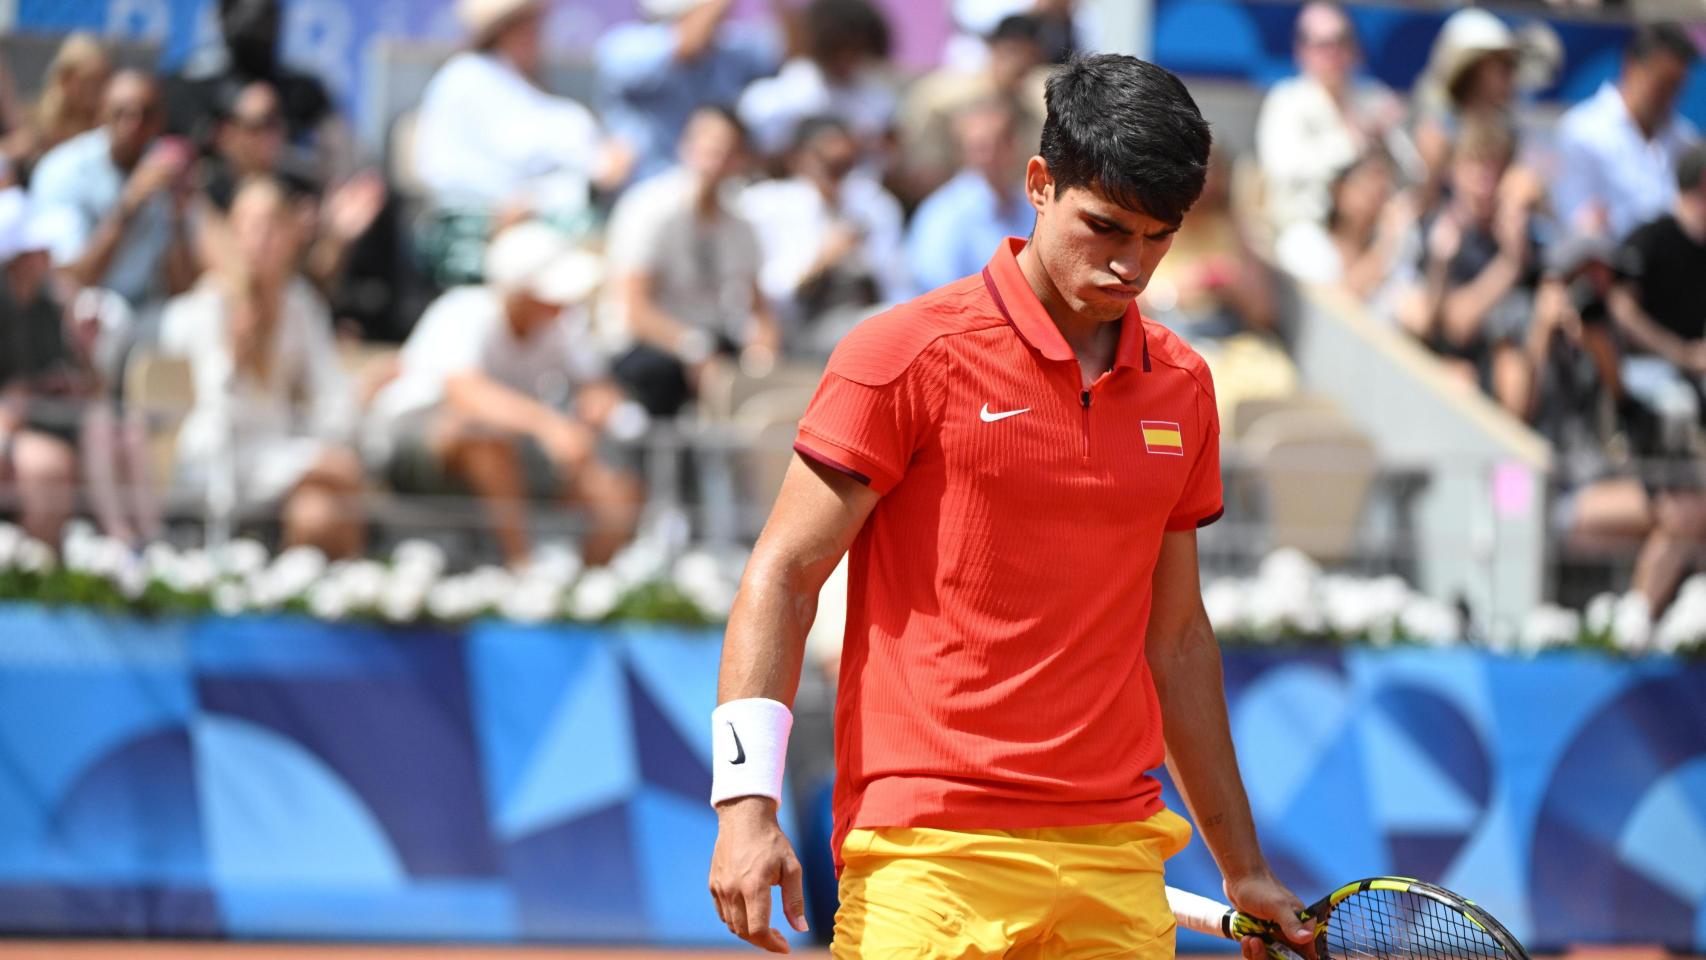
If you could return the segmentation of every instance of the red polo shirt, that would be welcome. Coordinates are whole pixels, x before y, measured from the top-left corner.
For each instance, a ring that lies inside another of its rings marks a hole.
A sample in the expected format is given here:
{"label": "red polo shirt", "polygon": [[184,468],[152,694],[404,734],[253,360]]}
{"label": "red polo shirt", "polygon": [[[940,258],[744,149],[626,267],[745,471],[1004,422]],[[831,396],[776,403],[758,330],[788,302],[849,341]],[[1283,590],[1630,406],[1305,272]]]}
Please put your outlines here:
{"label": "red polo shirt", "polygon": [[797,451],[858,478],[883,495],[850,549],[849,601],[836,716],[835,852],[851,827],[928,826],[965,829],[1079,825],[1143,819],[1161,809],[1158,783],[1147,772],[1164,762],[1159,707],[1143,650],[1153,575],[1163,532],[1204,526],[1221,514],[1217,415],[1210,376],[1203,361],[1173,334],[1130,308],[1123,319],[1115,367],[1084,389],[1077,360],[1025,280],[1015,258],[1025,241],[1006,241],[983,271],[860,324],[839,346],[801,423]]}

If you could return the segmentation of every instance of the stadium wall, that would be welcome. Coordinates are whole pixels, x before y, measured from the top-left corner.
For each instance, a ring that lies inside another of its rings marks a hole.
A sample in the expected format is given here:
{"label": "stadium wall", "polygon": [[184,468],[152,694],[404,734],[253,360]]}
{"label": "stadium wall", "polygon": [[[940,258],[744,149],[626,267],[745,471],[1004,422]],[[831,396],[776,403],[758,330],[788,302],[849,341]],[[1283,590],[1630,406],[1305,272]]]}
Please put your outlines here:
{"label": "stadium wall", "polygon": [[[0,935],[302,939],[717,943],[726,941],[703,887],[713,835],[705,722],[715,699],[716,631],[631,626],[522,628],[493,622],[459,630],[323,624],[293,617],[148,621],[81,610],[0,604]],[[1706,950],[1706,664],[1661,658],[1622,660],[1577,653],[1518,660],[1464,650],[1349,648],[1227,651],[1226,679],[1233,726],[1264,843],[1279,872],[1308,899],[1354,876],[1394,872],[1438,881],[1476,897],[1538,950],[1576,942],[1653,942]],[[800,783],[782,813],[820,890],[827,884],[822,783]],[[1174,884],[1212,893],[1219,882],[1199,841],[1170,865]],[[830,748],[809,735],[795,742],[795,754]]]}

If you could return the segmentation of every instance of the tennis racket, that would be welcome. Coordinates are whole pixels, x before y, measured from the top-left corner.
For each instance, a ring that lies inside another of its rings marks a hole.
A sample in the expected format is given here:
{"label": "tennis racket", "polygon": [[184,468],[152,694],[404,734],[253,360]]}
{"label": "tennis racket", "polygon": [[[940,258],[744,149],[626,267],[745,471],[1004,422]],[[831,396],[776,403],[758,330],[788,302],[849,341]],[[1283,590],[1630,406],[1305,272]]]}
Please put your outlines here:
{"label": "tennis racket", "polygon": [[[1315,924],[1318,960],[1528,960],[1527,952],[1502,924],[1474,903],[1440,887],[1407,878],[1379,877],[1346,884],[1305,910],[1299,918]],[[1186,929],[1235,941],[1254,934],[1269,942],[1268,953],[1275,960],[1294,960],[1296,956],[1273,923],[1245,915],[1227,905],[1205,897],[1168,887],[1165,893],[1178,924]]]}

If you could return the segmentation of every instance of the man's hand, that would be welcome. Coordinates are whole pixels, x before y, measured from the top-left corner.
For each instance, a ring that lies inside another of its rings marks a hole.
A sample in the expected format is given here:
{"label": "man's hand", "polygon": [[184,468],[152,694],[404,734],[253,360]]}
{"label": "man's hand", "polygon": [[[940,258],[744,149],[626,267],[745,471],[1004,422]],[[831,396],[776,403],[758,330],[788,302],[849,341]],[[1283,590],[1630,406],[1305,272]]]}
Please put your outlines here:
{"label": "man's hand", "polygon": [[[1288,945],[1297,952],[1311,958],[1316,957],[1313,924],[1297,919],[1304,906],[1301,900],[1267,871],[1259,873],[1226,882],[1224,886],[1229,901],[1240,911],[1251,916],[1272,921],[1280,925]],[[1259,937],[1245,937],[1241,943],[1241,951],[1245,960],[1267,960],[1267,944]]]}
{"label": "man's hand", "polygon": [[800,864],[776,819],[776,802],[766,797],[742,797],[718,805],[719,828],[708,885],[720,917],[737,937],[773,953],[788,953],[790,948],[780,932],[770,927],[771,887],[781,884],[785,914],[792,928],[803,933],[808,929],[804,911],[803,877]]}
{"label": "man's hand", "polygon": [[547,456],[557,468],[573,473],[578,473],[592,457],[596,447],[596,435],[584,425],[568,417],[558,417],[543,427],[536,435]]}

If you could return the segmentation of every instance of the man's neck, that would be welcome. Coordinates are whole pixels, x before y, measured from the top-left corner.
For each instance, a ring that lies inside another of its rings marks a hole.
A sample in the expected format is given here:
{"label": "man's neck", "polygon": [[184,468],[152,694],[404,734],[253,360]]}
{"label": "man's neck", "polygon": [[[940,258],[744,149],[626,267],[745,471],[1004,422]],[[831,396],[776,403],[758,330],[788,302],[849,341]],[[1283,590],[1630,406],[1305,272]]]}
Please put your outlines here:
{"label": "man's neck", "polygon": [[1620,100],[1631,121],[1644,139],[1651,141],[1658,133],[1658,124],[1650,124],[1644,121],[1632,102],[1625,86],[1620,84],[1617,88]]}
{"label": "man's neck", "polygon": [[1673,214],[1681,230],[1698,245],[1706,245],[1706,198],[1685,195],[1678,197]]}
{"label": "man's neck", "polygon": [[1032,245],[1027,244],[1017,257],[1017,263],[1030,288],[1078,359],[1086,382],[1112,368],[1121,328],[1119,323],[1082,315],[1071,309],[1042,264]]}

